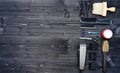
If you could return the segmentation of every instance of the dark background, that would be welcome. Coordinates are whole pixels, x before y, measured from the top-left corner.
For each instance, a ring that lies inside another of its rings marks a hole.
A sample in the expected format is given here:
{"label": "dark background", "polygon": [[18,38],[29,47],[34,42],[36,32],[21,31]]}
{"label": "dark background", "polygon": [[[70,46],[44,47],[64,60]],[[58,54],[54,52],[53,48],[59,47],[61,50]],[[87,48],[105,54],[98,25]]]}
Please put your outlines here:
{"label": "dark background", "polygon": [[[0,30],[0,73],[79,73],[78,64],[78,49],[80,32],[79,11],[79,0],[0,0],[0,11],[1,25],[1,29],[3,24],[6,25],[4,31]],[[119,73],[120,66],[119,65],[120,59],[119,38],[116,38],[111,41],[112,48],[110,53],[114,60],[113,60],[117,66],[114,68],[109,68],[109,73]],[[108,17],[118,19],[114,22],[119,21],[118,17],[120,17],[119,12],[114,13],[116,14],[111,15]],[[68,13],[70,16],[66,18],[65,13]],[[99,73],[100,70],[96,70],[98,71],[93,71],[92,72]],[[87,71],[86,73],[90,73],[91,71]],[[66,11],[65,9],[67,9],[67,12]]]}

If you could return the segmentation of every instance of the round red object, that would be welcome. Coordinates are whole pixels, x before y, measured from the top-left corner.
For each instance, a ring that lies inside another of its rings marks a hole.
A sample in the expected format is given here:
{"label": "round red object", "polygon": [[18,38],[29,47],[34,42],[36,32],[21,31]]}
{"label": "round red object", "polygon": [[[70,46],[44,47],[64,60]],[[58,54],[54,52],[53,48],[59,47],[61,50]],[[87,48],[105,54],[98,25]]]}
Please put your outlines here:
{"label": "round red object", "polygon": [[113,35],[113,34],[112,30],[108,29],[106,29],[102,31],[102,38],[105,39],[111,39]]}

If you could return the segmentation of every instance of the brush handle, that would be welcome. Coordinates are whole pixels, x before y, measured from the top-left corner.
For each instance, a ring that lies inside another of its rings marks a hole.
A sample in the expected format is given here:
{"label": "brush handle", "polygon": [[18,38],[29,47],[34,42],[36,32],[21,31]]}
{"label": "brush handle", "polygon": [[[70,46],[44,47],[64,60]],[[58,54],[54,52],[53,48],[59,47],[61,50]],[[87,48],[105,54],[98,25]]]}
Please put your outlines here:
{"label": "brush handle", "polygon": [[116,8],[114,7],[110,7],[112,8],[107,8],[107,10],[111,12],[115,12]]}
{"label": "brush handle", "polygon": [[102,68],[102,72],[105,73],[107,72],[107,53],[105,52],[103,52],[103,56],[102,65],[103,63]]}

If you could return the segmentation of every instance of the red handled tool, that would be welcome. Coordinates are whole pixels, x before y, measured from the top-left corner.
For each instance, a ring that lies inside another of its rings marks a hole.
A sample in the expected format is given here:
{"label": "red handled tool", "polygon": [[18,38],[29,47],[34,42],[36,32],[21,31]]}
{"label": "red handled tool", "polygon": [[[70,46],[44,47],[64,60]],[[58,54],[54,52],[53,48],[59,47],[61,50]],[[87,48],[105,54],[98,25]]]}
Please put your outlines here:
{"label": "red handled tool", "polygon": [[101,34],[103,39],[102,46],[103,59],[102,62],[103,66],[102,64],[102,69],[103,73],[106,73],[107,71],[107,64],[106,63],[107,59],[107,55],[109,51],[109,41],[108,40],[112,38],[113,34],[112,30],[108,29],[104,29],[102,32],[102,34]]}

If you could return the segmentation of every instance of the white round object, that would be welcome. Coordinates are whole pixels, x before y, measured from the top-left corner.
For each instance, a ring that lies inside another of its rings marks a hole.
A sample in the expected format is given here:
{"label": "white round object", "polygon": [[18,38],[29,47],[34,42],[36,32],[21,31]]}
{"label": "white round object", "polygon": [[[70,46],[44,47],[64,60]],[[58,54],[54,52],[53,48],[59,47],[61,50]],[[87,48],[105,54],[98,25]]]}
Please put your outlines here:
{"label": "white round object", "polygon": [[113,34],[112,30],[108,29],[106,29],[102,31],[102,37],[106,39],[108,39],[112,38]]}

